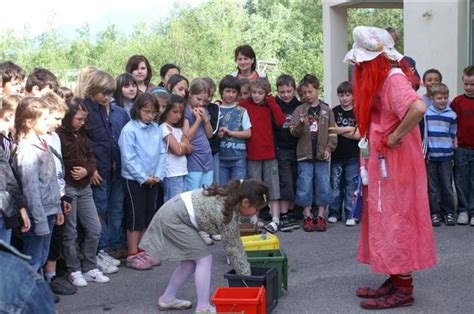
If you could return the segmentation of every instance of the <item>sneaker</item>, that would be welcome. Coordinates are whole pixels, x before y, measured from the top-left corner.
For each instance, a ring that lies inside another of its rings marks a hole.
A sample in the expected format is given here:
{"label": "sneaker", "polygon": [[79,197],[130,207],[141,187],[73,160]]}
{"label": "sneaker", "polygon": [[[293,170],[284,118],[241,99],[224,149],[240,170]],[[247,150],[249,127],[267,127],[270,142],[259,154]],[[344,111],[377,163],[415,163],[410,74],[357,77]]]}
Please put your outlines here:
{"label": "sneaker", "polygon": [[327,221],[330,223],[336,223],[338,221],[337,217],[331,216],[330,216]]}
{"label": "sneaker", "polygon": [[274,221],[272,221],[270,222],[264,226],[264,229],[273,234],[277,232],[278,230],[278,224]]}
{"label": "sneaker", "polygon": [[220,241],[222,240],[222,236],[219,234],[213,234],[215,235],[211,235],[212,240],[216,241]]}
{"label": "sneaker", "polygon": [[293,229],[295,230],[300,228],[300,226],[294,214],[294,212],[289,212],[288,217],[289,215],[289,222]]}
{"label": "sneaker", "polygon": [[474,226],[474,215],[472,218],[471,216],[470,222],[470,226]]}
{"label": "sneaker", "polygon": [[433,214],[431,217],[432,225],[433,227],[437,227],[441,226],[441,222],[438,214]]}
{"label": "sneaker", "polygon": [[199,234],[204,241],[207,245],[213,245],[214,243],[214,241],[213,241],[208,233],[203,231],[199,231]]}
{"label": "sneaker", "polygon": [[69,281],[75,286],[79,287],[83,287],[87,286],[87,282],[83,276],[82,272],[81,271],[77,271],[69,274]]}
{"label": "sneaker", "polygon": [[294,229],[290,222],[289,216],[287,215],[281,215],[280,220],[280,225],[279,227],[281,231],[286,232],[290,232]]}
{"label": "sneaker", "polygon": [[450,213],[449,213],[445,215],[445,217],[444,221],[446,226],[455,226],[456,224],[456,220],[454,216],[454,214]]}
{"label": "sneaker", "polygon": [[303,228],[303,230],[306,232],[311,232],[315,231],[312,217],[309,216],[304,219]]}
{"label": "sneaker", "polygon": [[326,221],[327,220],[323,217],[319,216],[314,220],[316,220],[316,224],[314,221],[313,223],[315,226],[315,231],[319,232],[323,232],[327,230]]}
{"label": "sneaker", "polygon": [[462,225],[467,225],[469,221],[469,217],[467,211],[463,211],[463,212],[458,213],[457,222],[457,224]]}
{"label": "sneaker", "polygon": [[[348,226],[356,226],[357,223],[356,223],[355,219],[351,218],[349,218],[348,220],[347,218],[345,225]],[[329,219],[328,220],[329,222]]]}
{"label": "sneaker", "polygon": [[69,281],[62,277],[55,277],[49,284],[50,288],[53,292],[54,294],[59,295],[72,295],[76,293],[77,291],[77,287],[70,283]]}
{"label": "sneaker", "polygon": [[145,251],[143,251],[138,254],[141,255],[141,258],[149,263],[152,267],[159,266],[161,265],[161,261],[159,259],[152,256]]}
{"label": "sneaker", "polygon": [[119,271],[118,267],[108,262],[102,255],[98,254],[97,257],[97,266],[99,270],[106,274],[111,274],[115,273]]}
{"label": "sneaker", "polygon": [[136,255],[131,255],[127,257],[127,262],[126,266],[133,269],[140,270],[151,270],[152,266],[150,262],[144,259],[143,260],[143,256],[139,254],[134,254]]}
{"label": "sneaker", "polygon": [[119,259],[114,258],[108,254],[108,253],[103,250],[100,250],[97,256],[99,259],[99,256],[110,264],[111,264],[118,267],[121,263]]}
{"label": "sneaker", "polygon": [[88,281],[99,283],[107,283],[110,281],[109,277],[105,276],[99,269],[94,269],[89,271],[84,274],[84,278],[87,282]]}
{"label": "sneaker", "polygon": [[192,302],[185,300],[175,299],[169,302],[164,301],[160,298],[158,303],[160,311],[173,310],[183,310],[188,309],[192,307]]}

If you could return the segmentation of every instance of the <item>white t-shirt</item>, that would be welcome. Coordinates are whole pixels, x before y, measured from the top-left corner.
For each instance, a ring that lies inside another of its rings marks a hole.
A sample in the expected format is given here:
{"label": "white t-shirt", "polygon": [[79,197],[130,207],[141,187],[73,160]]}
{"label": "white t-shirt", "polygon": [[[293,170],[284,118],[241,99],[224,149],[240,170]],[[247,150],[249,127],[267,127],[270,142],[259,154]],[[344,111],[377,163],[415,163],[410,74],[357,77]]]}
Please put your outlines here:
{"label": "white t-shirt", "polygon": [[188,174],[187,164],[187,160],[185,155],[181,156],[174,155],[169,148],[169,136],[174,136],[179,144],[180,143],[183,135],[182,129],[173,127],[166,123],[162,123],[160,126],[163,136],[163,140],[166,145],[168,154],[166,160],[165,173],[164,177],[174,177],[186,175]]}
{"label": "white t-shirt", "polygon": [[192,191],[188,191],[188,192],[181,193],[180,196],[184,203],[191,221],[194,226],[199,230],[199,228],[197,224],[195,213],[192,202],[192,196],[191,198]]}

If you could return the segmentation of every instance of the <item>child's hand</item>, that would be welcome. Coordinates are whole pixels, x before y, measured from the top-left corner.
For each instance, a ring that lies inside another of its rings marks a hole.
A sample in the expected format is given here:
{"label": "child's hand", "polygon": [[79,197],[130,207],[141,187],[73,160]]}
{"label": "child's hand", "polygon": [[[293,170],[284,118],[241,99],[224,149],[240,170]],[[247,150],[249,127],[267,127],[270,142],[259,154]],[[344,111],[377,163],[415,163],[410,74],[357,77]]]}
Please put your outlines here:
{"label": "child's hand", "polygon": [[300,123],[305,124],[307,124],[308,120],[308,118],[306,114],[300,114]]}
{"label": "child's hand", "polygon": [[58,226],[63,224],[64,222],[64,215],[62,213],[58,213],[56,216],[56,220],[55,224],[58,225]]}
{"label": "child's hand", "polygon": [[203,120],[206,124],[209,120],[209,117],[207,113],[204,108],[205,107],[200,107],[196,108],[198,113],[201,116],[202,122]]}
{"label": "child's hand", "polygon": [[66,215],[70,213],[72,209],[72,207],[71,203],[64,201],[63,202],[63,211],[64,215]]}
{"label": "child's hand", "polygon": [[149,176],[144,183],[144,185],[147,185],[152,186],[156,184],[158,182],[155,176]]}
{"label": "child's hand", "polygon": [[218,134],[217,132],[219,138],[223,138],[225,136],[225,132],[224,132],[223,128],[219,128]]}
{"label": "child's hand", "polygon": [[200,108],[194,108],[193,107],[192,112],[195,117],[197,121],[198,120],[200,121],[202,118],[201,112]]}
{"label": "child's hand", "polygon": [[97,170],[96,169],[90,179],[90,183],[93,185],[97,186],[101,185],[102,181],[102,179]]}
{"label": "child's hand", "polygon": [[222,137],[226,136],[230,136],[230,131],[227,127],[223,127],[221,128],[220,128],[219,132],[222,133]]}
{"label": "child's hand", "polygon": [[77,181],[82,179],[86,177],[87,175],[87,170],[83,167],[82,167],[77,166],[72,168],[71,173],[72,178]]}
{"label": "child's hand", "polygon": [[324,158],[325,160],[329,160],[331,156],[331,154],[330,150],[326,149],[328,150],[325,150],[324,154]]}
{"label": "child's hand", "polygon": [[29,217],[27,213],[26,208],[22,208],[19,210],[20,216],[21,217],[23,224],[22,222],[21,232],[24,233],[28,232],[31,227],[31,223]]}

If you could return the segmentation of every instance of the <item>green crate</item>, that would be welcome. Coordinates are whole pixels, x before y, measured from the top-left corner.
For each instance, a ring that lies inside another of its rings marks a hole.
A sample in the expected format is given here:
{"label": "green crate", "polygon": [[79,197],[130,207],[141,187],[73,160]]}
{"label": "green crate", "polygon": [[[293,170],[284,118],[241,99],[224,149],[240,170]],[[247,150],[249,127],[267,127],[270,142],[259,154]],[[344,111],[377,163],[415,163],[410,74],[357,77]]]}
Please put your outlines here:
{"label": "green crate", "polygon": [[283,289],[287,291],[288,289],[288,262],[287,257],[283,250],[280,249],[276,250],[266,250],[250,251],[246,251],[248,260],[251,266],[259,266],[268,267],[275,266],[278,272],[278,277],[279,297],[281,297],[283,293]]}

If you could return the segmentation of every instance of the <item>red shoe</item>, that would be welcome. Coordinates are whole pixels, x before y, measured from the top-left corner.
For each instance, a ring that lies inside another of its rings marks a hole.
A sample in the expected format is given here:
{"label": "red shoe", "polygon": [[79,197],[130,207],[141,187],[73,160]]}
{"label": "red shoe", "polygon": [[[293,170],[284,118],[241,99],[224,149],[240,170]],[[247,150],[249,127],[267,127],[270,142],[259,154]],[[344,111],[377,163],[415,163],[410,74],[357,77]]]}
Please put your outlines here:
{"label": "red shoe", "polygon": [[360,303],[361,308],[366,309],[385,309],[401,307],[410,306],[414,303],[413,290],[413,286],[406,287],[394,287],[393,291],[389,294],[375,299],[371,299],[365,300]]}
{"label": "red shoe", "polygon": [[390,276],[378,289],[375,289],[367,287],[358,288],[356,291],[356,295],[359,297],[364,298],[370,298],[370,299],[383,297],[391,293],[394,288],[393,282],[392,281]]}
{"label": "red shoe", "polygon": [[306,232],[311,232],[315,231],[315,227],[313,223],[313,219],[309,216],[304,219],[303,230]]}
{"label": "red shoe", "polygon": [[327,230],[326,219],[324,217],[318,216],[317,219],[314,220],[317,222],[313,222],[314,227],[316,232],[323,232]]}

